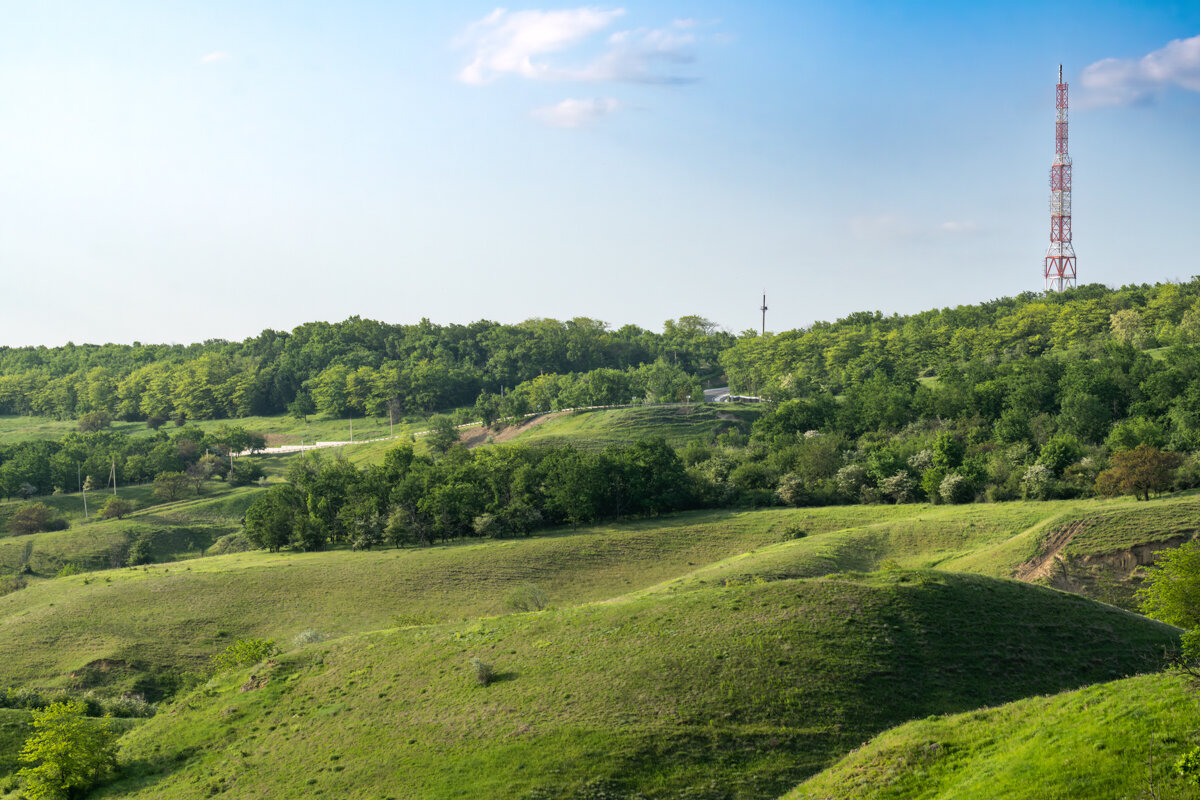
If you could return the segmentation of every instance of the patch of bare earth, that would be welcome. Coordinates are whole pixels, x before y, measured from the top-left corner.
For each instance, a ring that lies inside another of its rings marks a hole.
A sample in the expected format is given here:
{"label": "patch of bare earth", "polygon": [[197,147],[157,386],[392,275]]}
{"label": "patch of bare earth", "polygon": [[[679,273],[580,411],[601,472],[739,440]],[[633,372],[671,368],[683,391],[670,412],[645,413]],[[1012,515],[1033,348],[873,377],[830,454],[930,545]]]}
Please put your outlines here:
{"label": "patch of bare earth", "polygon": [[1053,531],[1047,540],[1041,552],[1017,567],[1014,576],[1018,580],[1029,582],[1050,578],[1055,571],[1055,567],[1061,559],[1063,550],[1075,535],[1083,526],[1082,521],[1062,527]]}
{"label": "patch of bare earth", "polygon": [[555,412],[539,415],[515,425],[508,425],[499,429],[490,428],[479,426],[460,430],[459,442],[470,449],[489,443],[489,436],[491,443],[504,443],[550,420],[571,412]]}

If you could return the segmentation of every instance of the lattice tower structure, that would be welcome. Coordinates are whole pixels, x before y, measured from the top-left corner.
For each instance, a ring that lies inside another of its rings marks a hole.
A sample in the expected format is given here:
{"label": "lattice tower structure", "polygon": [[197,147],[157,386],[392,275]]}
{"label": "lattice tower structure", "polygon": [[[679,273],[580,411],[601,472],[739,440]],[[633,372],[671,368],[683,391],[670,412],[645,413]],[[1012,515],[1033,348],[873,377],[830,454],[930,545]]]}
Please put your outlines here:
{"label": "lattice tower structure", "polygon": [[1072,218],[1071,205],[1072,163],[1068,147],[1068,85],[1062,80],[1062,67],[1060,64],[1056,96],[1056,155],[1050,170],[1050,203],[1051,221],[1050,242],[1044,261],[1045,291],[1058,291],[1076,286],[1076,256],[1072,243]]}

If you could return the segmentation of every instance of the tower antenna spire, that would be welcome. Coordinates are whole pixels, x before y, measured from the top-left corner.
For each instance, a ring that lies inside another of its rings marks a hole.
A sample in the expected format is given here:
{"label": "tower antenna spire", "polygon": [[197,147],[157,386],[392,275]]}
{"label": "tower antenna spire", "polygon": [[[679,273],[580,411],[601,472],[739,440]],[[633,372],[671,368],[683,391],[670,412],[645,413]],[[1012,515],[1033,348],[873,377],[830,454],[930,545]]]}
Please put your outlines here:
{"label": "tower antenna spire", "polygon": [[1062,80],[1062,64],[1059,68],[1059,81],[1056,88],[1056,155],[1050,170],[1050,197],[1051,227],[1050,242],[1044,260],[1045,291],[1059,291],[1076,286],[1076,257],[1072,243],[1071,191],[1072,175],[1072,162],[1068,148],[1068,85]]}
{"label": "tower antenna spire", "polygon": [[762,297],[762,305],[760,309],[762,313],[762,335],[765,336],[765,319],[766,313],[768,309],[766,301],[766,294],[764,289]]}

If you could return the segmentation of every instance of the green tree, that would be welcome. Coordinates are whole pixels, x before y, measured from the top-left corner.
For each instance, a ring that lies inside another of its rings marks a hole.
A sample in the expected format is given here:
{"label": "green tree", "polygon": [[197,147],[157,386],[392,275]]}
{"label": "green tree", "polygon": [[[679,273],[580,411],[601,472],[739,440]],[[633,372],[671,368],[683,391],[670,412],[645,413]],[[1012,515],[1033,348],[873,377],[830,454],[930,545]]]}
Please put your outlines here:
{"label": "green tree", "polygon": [[1133,449],[1115,453],[1112,458],[1112,466],[1098,475],[1096,481],[1096,490],[1103,495],[1131,494],[1140,499],[1149,500],[1151,492],[1159,493],[1171,488],[1175,470],[1182,462],[1178,454],[1162,451],[1148,445],[1142,444]]}
{"label": "green tree", "polygon": [[31,800],[63,800],[101,780],[116,764],[116,734],[108,717],[98,722],[86,718],[84,701],[76,701],[53,703],[43,710],[33,712],[33,733],[25,742],[19,756],[20,763],[29,764],[17,773],[25,782],[24,793]]}
{"label": "green tree", "polygon": [[99,513],[100,519],[121,519],[133,511],[134,507],[132,502],[123,498],[116,496],[111,496]]}
{"label": "green tree", "polygon": [[15,534],[24,534],[65,529],[68,525],[65,519],[57,516],[53,510],[42,502],[24,504],[14,513],[9,522],[9,529]]}
{"label": "green tree", "polygon": [[430,420],[431,428],[427,439],[430,449],[439,454],[445,454],[459,439],[459,432],[451,417],[444,415],[436,415]]}
{"label": "green tree", "polygon": [[1173,550],[1168,549],[1159,553],[1155,561],[1147,570],[1145,580],[1137,595],[1143,611],[1149,616],[1175,626],[1188,629],[1200,627],[1200,541],[1190,541]]}
{"label": "green tree", "polygon": [[247,509],[245,517],[245,534],[255,546],[276,552],[290,543],[297,524],[298,515],[305,514],[303,498],[293,486],[285,484],[272,487]]}
{"label": "green tree", "polygon": [[167,501],[173,501],[179,498],[189,484],[190,480],[184,471],[166,471],[158,474],[154,480],[154,495],[160,499]]}

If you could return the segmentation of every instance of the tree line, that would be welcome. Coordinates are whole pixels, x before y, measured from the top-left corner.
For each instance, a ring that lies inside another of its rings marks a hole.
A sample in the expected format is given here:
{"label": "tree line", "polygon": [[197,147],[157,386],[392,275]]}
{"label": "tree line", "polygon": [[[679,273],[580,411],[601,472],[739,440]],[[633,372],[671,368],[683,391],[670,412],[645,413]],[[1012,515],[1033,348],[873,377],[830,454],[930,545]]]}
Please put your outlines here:
{"label": "tree line", "polygon": [[382,464],[359,469],[341,457],[328,458],[313,450],[292,462],[286,483],[270,487],[246,512],[245,535],[254,546],[275,550],[287,547],[315,551],[334,544],[366,549],[387,544],[395,546],[418,545],[470,536],[497,538],[525,535],[544,525],[580,524],[608,518],[655,514],[695,507],[700,500],[676,451],[660,438],[592,453],[569,446],[530,447],[500,446],[472,449],[454,446],[441,455],[416,453],[410,444],[402,444],[386,453]]}
{"label": "tree line", "polygon": [[543,374],[585,372],[602,368],[625,370],[662,360],[692,375],[719,371],[718,357],[736,338],[699,316],[667,321],[659,334],[630,324],[613,331],[604,322],[582,317],[566,321],[535,319],[511,326],[483,320],[467,325],[435,325],[427,320],[411,325],[394,325],[353,317],[340,323],[310,322],[287,332],[269,330],[239,343],[216,340],[190,345],[69,345],[62,347],[0,348],[0,414],[39,415],[65,419],[101,411],[121,420],[178,419],[202,420],[282,413],[375,414],[423,413],[473,404],[482,392],[499,394]]}
{"label": "tree line", "polygon": [[[191,424],[170,432],[161,429],[148,435],[131,436],[112,430],[73,432],[56,441],[28,441],[0,446],[0,497],[7,498],[49,494],[55,491],[68,492],[107,485],[114,472],[119,485],[147,483],[162,475],[187,476],[226,476],[229,466],[226,460],[230,452],[256,451],[265,448],[265,437],[236,425],[222,424],[207,432]],[[246,474],[253,466],[236,462],[234,468]]]}

